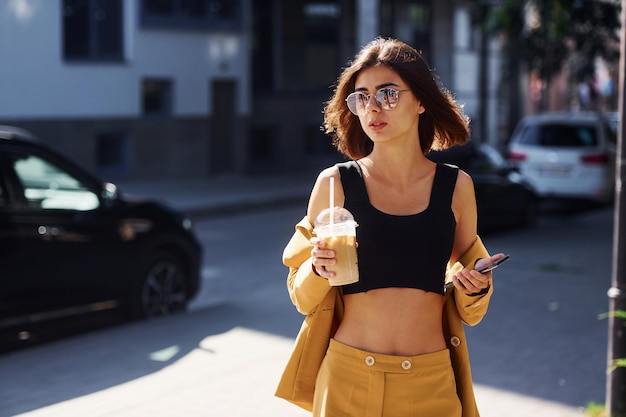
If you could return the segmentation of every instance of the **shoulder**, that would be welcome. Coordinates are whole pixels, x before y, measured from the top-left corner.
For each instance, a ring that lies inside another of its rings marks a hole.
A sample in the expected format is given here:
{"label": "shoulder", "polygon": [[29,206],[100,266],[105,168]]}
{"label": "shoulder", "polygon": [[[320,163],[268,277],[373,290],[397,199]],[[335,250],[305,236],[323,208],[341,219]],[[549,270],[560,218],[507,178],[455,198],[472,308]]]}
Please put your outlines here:
{"label": "shoulder", "polygon": [[456,186],[461,192],[474,191],[474,185],[473,180],[469,174],[462,170],[458,168],[457,184]]}
{"label": "shoulder", "polygon": [[459,169],[457,181],[454,191],[452,202],[452,208],[457,224],[456,223],[455,241],[453,251],[453,258],[457,259],[470,247],[476,236],[477,232],[477,207],[473,181],[470,175]]}
{"label": "shoulder", "polygon": [[456,183],[453,194],[453,208],[456,213],[459,214],[468,210],[476,207],[476,200],[473,180],[470,175],[461,169],[457,169],[457,176]]}
{"label": "shoulder", "polygon": [[474,189],[473,181],[470,175],[455,165],[442,163],[437,163],[438,167],[444,172],[447,177],[453,180],[455,184],[455,188],[454,193],[456,194],[460,193],[461,194],[469,192],[473,193]]}
{"label": "shoulder", "polygon": [[464,171],[459,169],[458,172],[457,180],[453,194],[452,205],[453,210],[458,223],[465,222],[475,223],[476,221],[477,211],[476,198],[473,180],[472,180],[471,176]]}
{"label": "shoulder", "polygon": [[316,194],[321,191],[325,191],[327,196],[330,188],[331,177],[335,181],[335,185],[340,178],[340,173],[339,169],[336,165],[326,168],[319,173],[317,177],[314,185],[312,194]]}
{"label": "shoulder", "polygon": [[310,221],[313,222],[319,212],[330,205],[330,187],[331,179],[334,179],[334,191],[335,205],[339,205],[343,204],[343,191],[341,188],[339,170],[337,166],[331,166],[321,171],[318,175],[309,199],[307,215]]}

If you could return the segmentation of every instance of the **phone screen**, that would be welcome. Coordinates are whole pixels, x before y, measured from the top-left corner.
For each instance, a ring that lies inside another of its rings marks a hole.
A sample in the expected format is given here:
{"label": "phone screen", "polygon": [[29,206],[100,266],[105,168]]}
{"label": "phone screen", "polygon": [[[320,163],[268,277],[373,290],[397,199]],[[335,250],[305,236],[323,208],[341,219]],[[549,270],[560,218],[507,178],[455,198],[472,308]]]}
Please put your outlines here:
{"label": "phone screen", "polygon": [[[486,265],[479,269],[477,271],[481,273],[485,273],[491,271],[510,259],[510,255],[505,255],[505,256],[490,264]],[[444,286],[445,289],[453,287],[454,284],[451,282],[447,282]]]}
{"label": "phone screen", "polygon": [[500,265],[509,260],[510,258],[510,254],[509,256],[508,254],[494,262],[483,267],[477,270],[478,272],[483,273],[488,272],[496,268]]}

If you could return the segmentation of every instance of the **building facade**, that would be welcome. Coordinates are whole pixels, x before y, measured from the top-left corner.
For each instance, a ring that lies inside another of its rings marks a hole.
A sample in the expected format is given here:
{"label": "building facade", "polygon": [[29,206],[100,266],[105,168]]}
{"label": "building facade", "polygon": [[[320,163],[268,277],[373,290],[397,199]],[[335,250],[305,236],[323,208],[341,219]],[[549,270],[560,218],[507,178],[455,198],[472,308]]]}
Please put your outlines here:
{"label": "building facade", "polygon": [[[480,60],[478,37],[471,24],[471,9],[460,0],[421,1],[387,0],[0,0],[0,111],[0,124],[13,124],[30,130],[45,142],[106,179],[239,175],[288,172],[305,167],[322,167],[340,158],[321,129],[323,103],[330,98],[337,75],[363,44],[377,36],[394,36],[421,50],[445,86],[453,92],[473,120],[479,109],[478,73],[488,66],[495,75],[498,59]],[[485,101],[491,115],[497,113],[495,80],[490,80]],[[493,132],[497,116],[487,118],[492,125],[479,130]],[[484,134],[479,140],[494,141]]]}

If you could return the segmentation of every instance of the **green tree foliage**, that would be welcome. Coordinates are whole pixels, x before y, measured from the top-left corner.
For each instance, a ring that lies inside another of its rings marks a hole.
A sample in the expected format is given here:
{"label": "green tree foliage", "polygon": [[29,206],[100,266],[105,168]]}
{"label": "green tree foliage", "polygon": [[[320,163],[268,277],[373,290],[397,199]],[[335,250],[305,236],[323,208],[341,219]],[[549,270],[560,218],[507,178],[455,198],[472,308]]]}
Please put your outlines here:
{"label": "green tree foliage", "polygon": [[617,63],[619,56],[620,0],[477,0],[478,6],[487,9],[479,23],[483,29],[490,33],[502,36],[505,44],[518,44],[514,53],[532,70],[536,70],[545,80],[549,80],[562,69],[564,64],[571,58],[575,58],[575,75],[581,78],[593,74],[593,59],[600,56],[610,63]]}
{"label": "green tree foliage", "polygon": [[621,0],[470,0],[473,6],[475,23],[487,36],[495,36],[502,41],[503,60],[502,77],[508,84],[507,93],[509,134],[521,116],[521,103],[519,87],[520,68],[524,67],[530,71],[535,71],[547,84],[569,62],[570,73],[575,79],[571,81],[583,81],[593,75],[595,58],[601,57],[616,69],[619,58],[619,48]]}

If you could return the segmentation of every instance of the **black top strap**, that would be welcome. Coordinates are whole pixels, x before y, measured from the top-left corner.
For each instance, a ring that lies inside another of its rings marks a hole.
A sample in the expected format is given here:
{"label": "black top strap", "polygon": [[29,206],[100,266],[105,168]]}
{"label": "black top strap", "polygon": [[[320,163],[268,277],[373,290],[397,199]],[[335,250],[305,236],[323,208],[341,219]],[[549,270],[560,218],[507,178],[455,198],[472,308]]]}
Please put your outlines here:
{"label": "black top strap", "polygon": [[[339,170],[345,197],[345,201],[369,201],[369,199],[359,164],[355,161],[349,161],[336,164]],[[450,207],[459,171],[458,167],[440,163],[437,167],[435,181],[432,188],[430,201],[438,206]]]}
{"label": "black top strap", "polygon": [[346,202],[351,201],[368,201],[368,197],[364,182],[362,177],[362,173],[360,167],[356,161],[349,161],[342,163],[337,163],[336,166],[338,167],[344,192]]}
{"label": "black top strap", "polygon": [[437,166],[435,181],[432,188],[430,201],[431,203],[440,207],[451,207],[452,199],[459,171],[458,167],[440,163]]}

